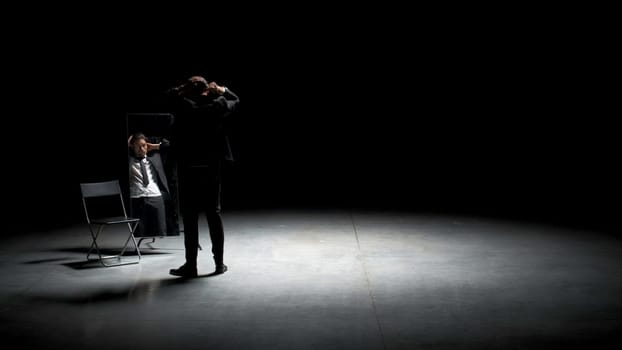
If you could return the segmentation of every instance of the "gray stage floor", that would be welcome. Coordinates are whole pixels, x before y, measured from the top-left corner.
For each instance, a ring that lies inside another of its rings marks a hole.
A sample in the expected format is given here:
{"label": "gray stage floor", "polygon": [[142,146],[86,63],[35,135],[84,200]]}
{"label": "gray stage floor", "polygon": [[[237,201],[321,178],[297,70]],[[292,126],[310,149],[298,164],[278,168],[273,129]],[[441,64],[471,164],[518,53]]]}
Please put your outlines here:
{"label": "gray stage floor", "polygon": [[[141,246],[144,255],[139,264],[105,268],[84,264],[90,237],[85,224],[47,232],[12,235],[5,231],[0,246],[0,333],[5,344],[12,343],[14,347],[96,349],[112,348],[177,349],[490,349],[619,348],[622,343],[622,241],[614,236],[597,232],[476,217],[393,212],[305,211],[234,211],[224,214],[226,234],[225,261],[230,270],[222,276],[207,276],[213,269],[206,223],[202,225],[199,279],[185,280],[168,275],[168,270],[184,263],[183,237],[166,237]],[[109,232],[101,241],[109,249],[122,244],[121,232]],[[126,261],[137,257],[130,253]]]}

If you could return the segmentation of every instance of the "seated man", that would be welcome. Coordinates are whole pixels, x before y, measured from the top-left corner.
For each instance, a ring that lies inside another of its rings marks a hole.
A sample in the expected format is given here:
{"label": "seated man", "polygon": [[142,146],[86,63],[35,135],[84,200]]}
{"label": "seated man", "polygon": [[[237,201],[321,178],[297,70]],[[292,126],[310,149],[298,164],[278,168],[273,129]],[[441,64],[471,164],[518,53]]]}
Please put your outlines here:
{"label": "seated man", "polygon": [[142,133],[138,132],[129,137],[128,144],[130,150],[129,165],[130,179],[129,179],[131,211],[133,217],[141,218],[141,222],[138,226],[135,236],[140,237],[165,236],[167,230],[165,204],[164,200],[169,194],[168,185],[159,149],[165,149],[169,144],[165,141],[156,144],[148,142],[147,137]]}

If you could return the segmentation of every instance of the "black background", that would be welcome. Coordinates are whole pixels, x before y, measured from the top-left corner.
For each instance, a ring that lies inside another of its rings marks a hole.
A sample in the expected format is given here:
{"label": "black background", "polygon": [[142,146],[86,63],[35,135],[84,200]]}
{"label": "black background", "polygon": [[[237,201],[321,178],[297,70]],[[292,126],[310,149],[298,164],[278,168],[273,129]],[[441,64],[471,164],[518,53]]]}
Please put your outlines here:
{"label": "black background", "polygon": [[275,207],[360,207],[470,213],[531,219],[617,230],[617,200],[620,196],[616,121],[606,106],[612,94],[606,87],[606,49],[584,28],[529,14],[510,18],[506,12],[476,18],[449,11],[436,12],[432,17],[425,11],[405,12],[398,9],[365,15],[355,10],[308,12],[299,8],[283,17],[264,7],[251,21],[243,21],[241,12],[212,12],[208,17],[140,16],[134,13],[94,16],[92,9],[83,16],[45,21],[46,30],[5,40],[5,105],[4,116],[5,154],[4,169],[10,216],[18,219],[8,233],[29,229],[44,229],[82,220],[78,183],[121,177],[125,172],[125,116],[127,112],[160,112],[159,93],[193,74],[203,74],[237,92],[242,102],[233,122],[232,142],[237,161],[227,167],[223,194],[225,209]]}

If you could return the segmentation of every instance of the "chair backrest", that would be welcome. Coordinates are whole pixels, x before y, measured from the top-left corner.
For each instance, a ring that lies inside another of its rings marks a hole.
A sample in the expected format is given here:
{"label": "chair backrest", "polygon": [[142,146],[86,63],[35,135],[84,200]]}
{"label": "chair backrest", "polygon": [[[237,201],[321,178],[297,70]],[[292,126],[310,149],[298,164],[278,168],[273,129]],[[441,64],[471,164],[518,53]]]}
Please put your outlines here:
{"label": "chair backrest", "polygon": [[121,194],[120,184],[118,180],[111,181],[102,182],[86,183],[81,183],[80,185],[81,187],[82,197],[86,198],[91,197],[96,197],[114,195]]}
{"label": "chair backrest", "polygon": [[[100,213],[106,211],[101,208],[92,214],[96,215],[89,215],[89,208],[93,210],[93,205],[87,205],[87,198],[104,197],[118,197],[118,201],[116,205],[120,205],[120,208],[116,208],[118,215],[122,215],[127,218],[127,214],[124,203],[121,188],[118,180],[114,180],[110,181],[85,183],[80,183],[82,197],[82,201],[87,220],[89,223],[92,217],[101,217]],[[109,203],[103,204],[108,206],[113,204]],[[107,208],[111,210],[115,208]]]}

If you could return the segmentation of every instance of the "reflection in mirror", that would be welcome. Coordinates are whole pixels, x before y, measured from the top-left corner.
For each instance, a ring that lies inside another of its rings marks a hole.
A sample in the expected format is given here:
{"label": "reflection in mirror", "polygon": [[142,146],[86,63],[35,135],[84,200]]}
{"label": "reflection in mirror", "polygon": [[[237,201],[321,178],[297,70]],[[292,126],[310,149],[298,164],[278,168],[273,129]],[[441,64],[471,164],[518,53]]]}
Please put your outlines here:
{"label": "reflection in mirror", "polygon": [[127,113],[126,120],[128,140],[128,171],[129,175],[130,211],[132,216],[141,218],[141,223],[135,235],[137,237],[150,237],[179,236],[180,230],[179,209],[177,191],[177,174],[176,167],[168,151],[171,128],[174,116],[168,113]]}

